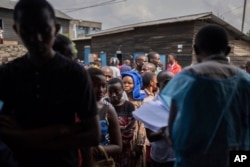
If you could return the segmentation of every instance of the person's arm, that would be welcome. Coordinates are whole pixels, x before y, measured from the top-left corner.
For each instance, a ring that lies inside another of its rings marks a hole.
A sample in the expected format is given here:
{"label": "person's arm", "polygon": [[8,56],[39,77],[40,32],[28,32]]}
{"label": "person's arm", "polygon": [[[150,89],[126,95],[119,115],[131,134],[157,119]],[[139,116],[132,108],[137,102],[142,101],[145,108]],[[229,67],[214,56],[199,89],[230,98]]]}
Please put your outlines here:
{"label": "person's arm", "polygon": [[154,132],[149,129],[145,128],[146,130],[146,134],[149,141],[152,142],[161,140],[165,137],[165,133],[166,127],[161,128],[158,132]]}
{"label": "person's arm", "polygon": [[9,145],[12,145],[16,147],[32,147],[37,145],[41,145],[43,143],[48,142],[54,139],[54,138],[66,136],[71,135],[75,133],[80,130],[80,126],[72,125],[68,126],[62,125],[55,125],[53,126],[34,129],[30,129],[26,130],[21,128],[21,127],[15,119],[9,116],[4,115],[0,115],[0,134],[2,139],[6,141]]}
{"label": "person's arm", "polygon": [[110,144],[102,147],[104,148],[104,150],[108,153],[106,154],[112,155],[120,153],[122,150],[122,143],[121,134],[119,126],[118,117],[113,107],[109,107],[108,116],[107,114],[109,124],[109,128]]}
{"label": "person's arm", "polygon": [[[102,146],[108,155],[112,155],[119,154],[122,150],[122,143],[121,134],[118,121],[117,115],[113,107],[109,107],[109,111],[106,113],[109,115],[107,115],[109,126],[109,130],[110,144],[103,146]],[[98,148],[94,148],[95,155],[101,153],[99,149]]]}
{"label": "person's arm", "polygon": [[[85,120],[80,123],[69,125],[56,125],[42,128],[25,130],[20,128],[13,123],[13,119],[6,117],[1,116],[1,123],[0,134],[3,139],[10,145],[14,147],[29,148],[36,148],[57,149],[61,149],[73,147],[86,146],[90,146],[97,145],[99,141],[94,140],[83,140],[87,137],[91,136],[95,136],[97,132],[95,130],[96,126],[100,126],[92,124],[98,121],[98,117],[90,118]],[[86,131],[86,133],[82,133],[82,131]],[[77,139],[82,138],[82,141]]]}
{"label": "person's arm", "polygon": [[166,130],[166,138],[168,141],[171,146],[172,144],[171,138],[172,132],[173,124],[177,115],[178,111],[176,104],[177,103],[173,100],[171,100],[170,113],[168,123],[168,128]]}
{"label": "person's arm", "polygon": [[96,146],[99,144],[100,138],[100,130],[98,120],[99,120],[98,116],[94,116],[96,117],[87,118],[89,119],[84,120],[80,123],[82,128],[81,127],[79,132],[70,136],[66,136],[62,138],[57,138],[48,143],[44,143],[46,144],[42,146],[43,148],[52,149],[58,149],[82,147],[87,147]]}
{"label": "person's arm", "polygon": [[0,135],[3,140],[11,146],[14,147],[21,148],[25,148],[42,147],[42,145],[55,139],[59,137],[65,137],[65,136],[73,134],[75,130],[75,128],[62,125],[57,125],[49,127],[34,129],[26,130],[18,128],[8,128],[2,127],[0,130]]}
{"label": "person's arm", "polygon": [[132,116],[130,122],[128,125],[124,126],[120,126],[121,132],[123,133],[127,133],[128,132],[133,128],[135,128],[135,123],[136,121]]}

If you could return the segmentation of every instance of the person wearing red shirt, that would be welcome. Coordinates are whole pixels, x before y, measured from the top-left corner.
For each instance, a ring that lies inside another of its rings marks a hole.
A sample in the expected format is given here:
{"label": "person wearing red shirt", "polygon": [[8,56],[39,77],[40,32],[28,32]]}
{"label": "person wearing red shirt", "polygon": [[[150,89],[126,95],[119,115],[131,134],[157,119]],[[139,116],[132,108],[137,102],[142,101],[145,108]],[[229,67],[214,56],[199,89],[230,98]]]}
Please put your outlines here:
{"label": "person wearing red shirt", "polygon": [[168,55],[168,60],[167,71],[169,71],[173,73],[175,75],[179,73],[182,69],[182,68],[178,63],[176,59],[176,55],[172,53]]}

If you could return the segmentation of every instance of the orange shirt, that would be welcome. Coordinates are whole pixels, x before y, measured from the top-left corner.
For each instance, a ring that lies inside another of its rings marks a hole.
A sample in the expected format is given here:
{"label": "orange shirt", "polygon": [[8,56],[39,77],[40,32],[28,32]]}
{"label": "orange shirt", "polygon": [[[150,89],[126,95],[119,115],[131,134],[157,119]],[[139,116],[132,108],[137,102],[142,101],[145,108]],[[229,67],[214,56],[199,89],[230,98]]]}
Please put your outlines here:
{"label": "orange shirt", "polygon": [[167,66],[167,71],[169,71],[173,73],[175,75],[179,73],[180,71],[181,73],[182,68],[176,61],[173,65],[169,64]]}

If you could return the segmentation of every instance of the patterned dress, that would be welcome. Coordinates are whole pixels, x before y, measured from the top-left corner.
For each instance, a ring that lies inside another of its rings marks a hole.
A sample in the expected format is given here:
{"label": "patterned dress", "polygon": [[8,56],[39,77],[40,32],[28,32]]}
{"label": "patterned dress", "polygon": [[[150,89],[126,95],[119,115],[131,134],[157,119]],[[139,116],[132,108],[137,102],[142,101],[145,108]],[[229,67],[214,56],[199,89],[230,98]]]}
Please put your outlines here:
{"label": "patterned dress", "polygon": [[135,120],[133,118],[132,113],[135,109],[134,110],[134,105],[128,101],[125,101],[122,105],[118,106],[114,106],[115,109],[117,113],[119,122],[121,128],[122,138],[123,149],[121,154],[116,157],[115,158],[115,162],[116,160],[117,167],[133,167],[133,159],[134,159],[132,146],[132,142],[134,134],[134,122]]}
{"label": "patterned dress", "polygon": [[[134,137],[132,142],[134,153],[134,162],[133,167],[146,167],[146,154],[147,149],[146,136],[146,132],[143,123],[139,121],[135,121],[135,126]],[[130,99],[130,101],[135,107],[135,109],[138,109],[143,103],[143,101],[138,101]]]}

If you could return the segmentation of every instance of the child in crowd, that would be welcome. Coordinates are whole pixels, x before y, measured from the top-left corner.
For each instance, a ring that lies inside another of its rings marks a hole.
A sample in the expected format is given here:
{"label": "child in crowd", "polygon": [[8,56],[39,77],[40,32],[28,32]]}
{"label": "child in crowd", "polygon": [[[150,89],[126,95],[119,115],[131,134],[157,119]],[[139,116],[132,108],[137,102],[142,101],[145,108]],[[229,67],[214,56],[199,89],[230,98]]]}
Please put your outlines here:
{"label": "child in crowd", "polygon": [[133,104],[132,103],[128,101],[123,99],[122,96],[124,91],[123,86],[123,84],[121,80],[117,78],[112,78],[114,79],[109,80],[107,88],[108,88],[108,90],[109,100],[114,107],[118,115],[118,118],[122,135],[122,141],[123,147],[122,152],[121,154],[117,156],[116,161],[119,167],[133,167],[133,158],[132,141],[134,134],[134,130],[135,121],[133,118],[132,113],[135,109]]}
{"label": "child in crowd", "polygon": [[151,100],[155,97],[156,94],[158,89],[157,84],[156,74],[151,72],[147,72],[142,75],[143,83],[143,89],[147,96],[144,100],[144,102]]}
{"label": "child in crowd", "polygon": [[[113,107],[109,104],[102,101],[101,100],[104,95],[106,87],[106,81],[105,76],[101,70],[96,68],[89,68],[88,71],[90,75],[93,85],[96,98],[97,102],[97,107],[100,120],[101,134],[101,139],[100,144],[104,149],[107,153],[109,155],[114,155],[118,154],[122,151],[122,147],[121,134],[117,117],[117,115]],[[102,152],[101,152],[98,148],[98,147],[93,149],[93,153],[94,157],[96,160],[100,160],[100,158],[104,158],[102,156]]]}

